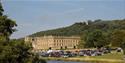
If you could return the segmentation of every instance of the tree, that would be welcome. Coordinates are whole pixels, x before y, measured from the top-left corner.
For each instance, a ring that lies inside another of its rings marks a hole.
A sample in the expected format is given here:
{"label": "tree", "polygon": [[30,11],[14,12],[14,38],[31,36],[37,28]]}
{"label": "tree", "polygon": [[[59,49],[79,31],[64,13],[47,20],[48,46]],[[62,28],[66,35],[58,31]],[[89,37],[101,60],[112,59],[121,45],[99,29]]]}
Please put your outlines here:
{"label": "tree", "polygon": [[124,49],[124,55],[125,53],[125,30],[116,30],[112,32],[111,37],[111,42],[112,46],[117,47],[122,47],[123,51]]}
{"label": "tree", "polygon": [[12,32],[16,32],[14,31],[17,29],[13,28],[17,26],[16,22],[10,19],[5,15],[3,15],[3,11],[5,10],[3,10],[1,2],[0,3],[0,63],[46,63],[45,61],[38,58],[39,57],[31,53],[31,51],[29,51],[33,48],[28,44],[24,43],[24,41],[14,40],[10,41],[12,40],[9,40],[10,35],[14,33]]}
{"label": "tree", "polygon": [[0,16],[4,15],[3,14],[4,9],[2,7],[1,0],[0,3]]}
{"label": "tree", "polygon": [[9,40],[10,35],[14,32],[16,32],[14,31],[17,29],[13,28],[17,26],[16,22],[10,19],[5,15],[3,15],[3,11],[5,10],[3,10],[1,2],[0,3],[0,36],[5,37],[6,40]]}
{"label": "tree", "polygon": [[93,23],[92,20],[88,20],[87,22],[89,26],[90,25]]}
{"label": "tree", "polygon": [[98,22],[103,21],[101,19],[98,19],[94,20],[94,22]]}
{"label": "tree", "polygon": [[81,40],[77,46],[77,47],[81,49],[84,48],[85,43],[84,39],[85,35],[82,35],[81,38]]}
{"label": "tree", "polygon": [[87,36],[86,37],[85,41],[86,41],[85,45],[87,46],[85,47],[102,47],[107,45],[109,43],[105,41],[107,41],[105,37],[106,37],[102,31],[100,30],[94,30],[96,31],[89,32]]}
{"label": "tree", "polygon": [[96,47],[94,46],[93,37],[91,35],[91,33],[88,33],[86,37],[85,38],[85,47],[87,48]]}
{"label": "tree", "polygon": [[77,46],[79,49],[85,48],[84,47],[84,40],[81,40]]}
{"label": "tree", "polygon": [[122,45],[121,43],[121,48],[123,49],[123,53],[125,56],[125,41]]}
{"label": "tree", "polygon": [[116,47],[120,47],[125,41],[125,31],[123,30],[116,30],[112,32],[111,37],[111,42],[112,46]]}
{"label": "tree", "polygon": [[39,57],[35,55],[30,52],[31,48],[31,45],[29,44],[24,43],[24,41],[14,40],[9,41],[11,42],[5,43],[7,42],[2,42],[0,45],[0,51],[1,49],[0,54],[0,63],[36,63],[40,62],[43,63],[47,63],[45,61],[38,58]]}

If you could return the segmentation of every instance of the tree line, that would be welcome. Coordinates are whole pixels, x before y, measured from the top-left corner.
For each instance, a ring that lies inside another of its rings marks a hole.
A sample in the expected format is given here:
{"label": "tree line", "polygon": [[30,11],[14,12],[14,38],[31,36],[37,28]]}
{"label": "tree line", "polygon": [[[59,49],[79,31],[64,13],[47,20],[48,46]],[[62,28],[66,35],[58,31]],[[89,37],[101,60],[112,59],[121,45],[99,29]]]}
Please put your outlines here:
{"label": "tree line", "polygon": [[55,29],[51,30],[43,31],[38,32],[31,35],[28,35],[33,37],[36,36],[46,36],[50,35],[57,36],[80,36],[81,38],[81,40],[78,46],[80,48],[84,48],[99,47],[123,47],[121,48],[125,49],[125,19],[117,20],[104,20],[98,19],[93,21],[91,20],[80,22],[74,23],[73,25],[66,27]]}
{"label": "tree line", "polygon": [[36,36],[45,36],[49,35],[60,36],[69,36],[76,35],[80,36],[82,34],[86,34],[84,33],[88,31],[89,32],[90,32],[97,29],[102,30],[104,32],[111,32],[117,29],[120,30],[124,30],[125,28],[125,19],[117,20],[104,20],[98,19],[93,21],[91,20],[80,22],[75,23],[72,25],[67,27],[63,27],[61,28],[55,29],[44,31],[37,32],[29,36],[33,36],[31,37]]}

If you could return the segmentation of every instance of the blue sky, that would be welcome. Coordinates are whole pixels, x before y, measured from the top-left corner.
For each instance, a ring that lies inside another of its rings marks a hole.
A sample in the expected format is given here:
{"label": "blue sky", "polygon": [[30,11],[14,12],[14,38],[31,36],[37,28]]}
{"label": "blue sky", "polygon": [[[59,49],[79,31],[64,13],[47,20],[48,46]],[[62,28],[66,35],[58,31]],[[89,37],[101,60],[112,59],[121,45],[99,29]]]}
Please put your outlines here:
{"label": "blue sky", "polygon": [[18,25],[17,29],[18,31],[14,33],[11,37],[12,38],[18,38],[23,37],[30,34],[40,31],[41,31],[63,27],[71,25],[76,22],[79,22],[89,20],[102,19],[107,20],[120,19],[124,19],[125,17],[125,0],[2,0],[3,5],[5,12],[5,14],[9,16],[9,18],[11,18],[16,21]]}

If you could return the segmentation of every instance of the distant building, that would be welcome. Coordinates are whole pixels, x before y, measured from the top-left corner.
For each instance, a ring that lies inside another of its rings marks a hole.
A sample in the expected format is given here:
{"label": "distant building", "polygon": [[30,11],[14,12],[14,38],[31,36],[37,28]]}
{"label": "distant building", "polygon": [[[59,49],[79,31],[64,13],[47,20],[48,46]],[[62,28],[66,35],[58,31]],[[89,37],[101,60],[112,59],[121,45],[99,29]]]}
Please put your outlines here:
{"label": "distant building", "polygon": [[48,49],[70,49],[77,48],[77,46],[80,40],[80,37],[74,36],[66,37],[68,36],[43,36],[41,37],[25,37],[25,42],[31,42],[32,44],[33,49],[38,50],[42,50],[45,49],[43,50]]}

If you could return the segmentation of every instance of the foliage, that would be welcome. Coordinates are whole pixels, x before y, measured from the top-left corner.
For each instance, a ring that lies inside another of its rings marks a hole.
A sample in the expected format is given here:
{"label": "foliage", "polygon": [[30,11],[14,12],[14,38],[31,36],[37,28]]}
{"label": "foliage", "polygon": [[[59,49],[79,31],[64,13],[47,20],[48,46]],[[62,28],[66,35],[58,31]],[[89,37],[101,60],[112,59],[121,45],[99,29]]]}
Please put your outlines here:
{"label": "foliage", "polygon": [[5,15],[3,15],[3,11],[5,10],[3,10],[1,2],[0,3],[0,36],[6,37],[4,38],[7,40],[9,40],[9,36],[14,32],[16,32],[14,31],[17,29],[13,28],[17,26],[16,22],[10,19]]}
{"label": "foliage", "polygon": [[106,38],[106,37],[102,31],[100,30],[95,30],[90,33],[89,32],[87,36],[86,37],[85,42],[86,40],[85,46],[88,47],[102,47],[108,44]]}
{"label": "foliage", "polygon": [[41,60],[36,56],[31,53],[31,48],[33,48],[29,45],[31,44],[27,44],[23,42],[25,41],[14,40],[10,40],[9,38],[12,33],[13,35],[13,31],[14,33],[16,29],[14,28],[17,26],[16,22],[10,19],[5,15],[3,15],[3,11],[5,10],[3,10],[1,2],[0,3],[0,63],[47,63],[43,60]]}
{"label": "foliage", "polygon": [[0,48],[1,49],[0,54],[1,55],[0,58],[0,63],[35,63],[43,61],[41,62],[43,63],[47,63],[43,60],[41,60],[36,56],[31,53],[31,48],[30,44],[27,44],[23,42],[25,41],[13,40],[8,43],[6,42],[0,42],[1,47]]}
{"label": "foliage", "polygon": [[[125,19],[119,20],[104,20],[98,19],[94,21],[90,20],[86,21],[88,22],[83,21],[85,22],[78,22],[70,26],[56,29],[44,31],[38,32],[31,35],[29,36],[42,36],[46,35],[61,36],[80,36],[81,38],[81,40],[78,46],[79,48],[88,47],[95,47],[99,45],[106,46],[111,45],[110,41],[111,42],[112,42],[111,40],[114,35],[112,36],[113,33],[111,32],[114,32],[116,30],[125,30]],[[101,30],[99,31],[96,30]],[[113,44],[112,46],[114,46]]]}
{"label": "foliage", "polygon": [[125,42],[125,30],[116,30],[112,32],[111,37],[111,42],[112,46],[120,47],[122,43],[123,45]]}
{"label": "foliage", "polygon": [[122,46],[121,47],[123,50],[124,56],[125,54],[125,43],[124,43],[120,45]]}
{"label": "foliage", "polygon": [[121,47],[123,50],[125,55],[125,30],[116,30],[112,32],[110,41],[111,41],[112,46],[119,47]]}
{"label": "foliage", "polygon": [[98,29],[104,32],[104,33],[111,32],[114,30],[118,29],[119,30],[125,29],[125,19],[121,19],[123,20],[100,20],[90,21],[90,20],[87,22],[79,22],[67,27],[60,28],[51,30],[43,31],[38,32],[31,35],[29,36],[42,36],[46,35],[61,36],[73,36],[71,35],[75,36],[73,35],[80,36],[82,35],[85,34],[86,31],[89,31],[90,32],[94,30]]}
{"label": "foliage", "polygon": [[0,1],[0,16],[4,15],[3,14],[4,8],[3,10],[2,5]]}
{"label": "foliage", "polygon": [[[83,48],[84,48],[85,43],[85,39],[83,38],[81,38],[81,39],[78,45],[77,44],[78,48],[82,49]],[[83,37],[85,37],[85,35],[80,36]]]}
{"label": "foliage", "polygon": [[[103,20],[99,19],[94,21],[90,20],[86,21],[88,22],[83,21],[85,22],[78,22],[70,26],[56,29],[51,30],[43,31],[38,32],[31,35],[28,35],[33,37],[36,36],[42,36],[46,35],[49,36],[47,35],[60,36],[80,36],[81,38],[81,40],[78,46],[79,48],[88,47],[94,47],[102,45],[103,46],[108,46],[110,45],[115,46],[114,44],[119,43],[121,44],[123,44],[116,40],[116,42],[115,39],[113,39],[113,36],[115,37],[116,36],[119,40],[119,37],[117,37],[118,33],[117,35],[111,35],[114,34],[114,31],[119,30],[125,30],[125,19],[117,20]],[[112,42],[112,41],[114,40],[115,42],[117,43]],[[100,30],[101,31],[96,31],[96,30]],[[113,44],[111,43],[113,43],[115,43]]]}

